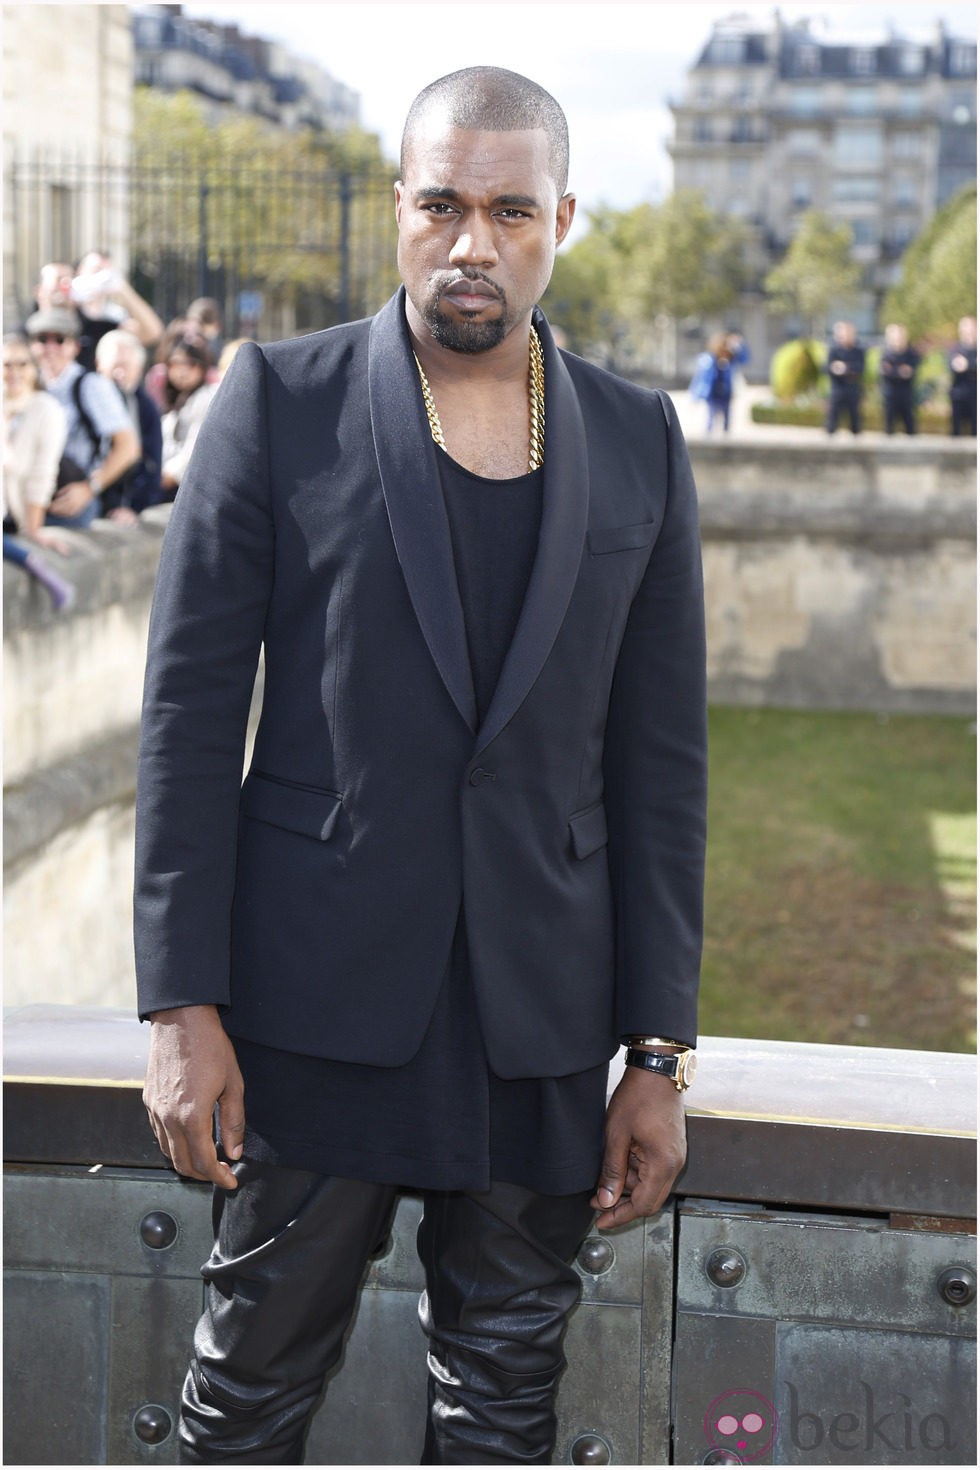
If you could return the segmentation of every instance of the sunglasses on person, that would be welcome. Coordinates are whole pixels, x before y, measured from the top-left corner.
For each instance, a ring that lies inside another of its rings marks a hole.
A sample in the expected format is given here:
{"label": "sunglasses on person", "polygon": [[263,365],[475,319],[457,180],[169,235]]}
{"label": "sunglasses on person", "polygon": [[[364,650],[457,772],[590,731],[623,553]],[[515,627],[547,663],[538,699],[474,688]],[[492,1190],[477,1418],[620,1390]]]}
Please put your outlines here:
{"label": "sunglasses on person", "polygon": [[75,340],[74,338],[68,339],[65,334],[51,333],[43,333],[37,335],[32,338],[33,342],[45,345],[53,343],[59,345],[63,345],[68,340]]}

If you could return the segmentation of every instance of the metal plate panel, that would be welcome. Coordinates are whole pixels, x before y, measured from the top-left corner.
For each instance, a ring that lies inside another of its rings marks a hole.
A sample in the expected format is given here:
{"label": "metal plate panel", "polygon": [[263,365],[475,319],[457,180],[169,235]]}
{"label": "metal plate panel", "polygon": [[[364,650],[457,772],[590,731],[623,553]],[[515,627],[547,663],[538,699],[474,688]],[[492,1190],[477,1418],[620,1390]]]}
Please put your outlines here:
{"label": "metal plate panel", "polygon": [[[734,1213],[724,1208],[686,1204],[680,1211],[680,1265],[677,1288],[679,1309],[723,1316],[738,1315],[897,1327],[956,1336],[976,1335],[976,1303],[960,1308],[949,1306],[940,1295],[938,1279],[947,1266],[976,1265],[974,1237],[890,1229],[886,1223],[806,1214]],[[705,1267],[715,1250],[737,1250],[745,1262],[745,1275],[735,1286],[718,1286],[709,1278]]]}
{"label": "metal plate panel", "polygon": [[844,1329],[795,1323],[777,1330],[774,1397],[779,1415],[776,1463],[791,1465],[883,1464],[938,1465],[976,1465],[976,1352],[974,1342],[912,1333]]}
{"label": "metal plate panel", "polygon": [[[182,1384],[190,1358],[194,1328],[204,1305],[204,1283],[187,1279],[117,1277],[112,1284],[111,1349],[107,1439],[109,1465],[171,1464],[177,1462],[176,1428]],[[135,1414],[148,1405],[165,1409],[172,1427],[169,1435],[159,1443],[147,1445],[134,1433]]]}
{"label": "metal plate panel", "polygon": [[[7,1265],[43,1269],[47,1267],[96,1273],[199,1277],[199,1269],[211,1249],[210,1186],[179,1179],[175,1174],[149,1171],[126,1174],[77,1168],[47,1172],[5,1171],[4,1248]],[[151,1249],[140,1236],[140,1225],[145,1216],[157,1212],[171,1216],[178,1230],[173,1245],[163,1249]]]}
{"label": "metal plate panel", "polygon": [[609,1446],[609,1464],[639,1464],[640,1426],[640,1363],[641,1315],[638,1307],[582,1304],[571,1317],[565,1345],[568,1366],[560,1384],[557,1398],[558,1432],[554,1463],[571,1463],[575,1441],[586,1436],[598,1436]]}
{"label": "metal plate panel", "polygon": [[[648,1222],[636,1221],[612,1231],[606,1232],[592,1229],[579,1251],[574,1264],[583,1281],[583,1301],[637,1305],[642,1301],[644,1287],[644,1262],[647,1236],[645,1228],[656,1230],[663,1212]],[[598,1271],[589,1269],[590,1264],[599,1267]]]}
{"label": "metal plate panel", "polygon": [[749,1413],[758,1414],[768,1425],[766,1432],[754,1431],[752,1464],[773,1464],[771,1448],[763,1448],[773,1433],[771,1396],[775,1359],[775,1322],[749,1318],[722,1318],[682,1313],[677,1317],[673,1372],[674,1408],[674,1464],[700,1465],[715,1445],[731,1449],[732,1440],[719,1432],[717,1426],[728,1414],[740,1421]]}
{"label": "metal plate panel", "polygon": [[674,1245],[676,1234],[676,1212],[672,1205],[645,1221],[641,1364],[641,1464],[666,1464],[669,1459],[671,1436],[671,1363],[673,1347]]}
{"label": "metal plate panel", "polygon": [[105,1464],[105,1435],[109,1345],[110,1283],[106,1277],[55,1272],[5,1272],[4,1301],[4,1463],[30,1465]]}

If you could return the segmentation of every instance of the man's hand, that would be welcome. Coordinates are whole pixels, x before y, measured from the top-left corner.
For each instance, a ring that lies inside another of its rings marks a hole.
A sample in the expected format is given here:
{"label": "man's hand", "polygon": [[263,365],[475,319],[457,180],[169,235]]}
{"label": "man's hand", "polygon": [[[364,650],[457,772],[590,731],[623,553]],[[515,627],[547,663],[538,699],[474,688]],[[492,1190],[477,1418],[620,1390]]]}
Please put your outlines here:
{"label": "man's hand", "polygon": [[212,1132],[214,1106],[218,1106],[222,1146],[228,1158],[237,1159],[241,1156],[244,1133],[244,1085],[232,1045],[213,1006],[192,1006],[156,1012],[152,1015],[151,1045],[143,1098],[159,1147],[179,1174],[210,1181],[224,1189],[237,1189],[237,1181],[229,1165],[219,1161]]}
{"label": "man's hand", "polygon": [[669,1078],[627,1066],[607,1108],[605,1154],[600,1171],[599,1186],[591,1203],[599,1212],[597,1227],[608,1228],[654,1213],[663,1205],[686,1158],[685,1116],[682,1096]]}
{"label": "man's hand", "polygon": [[65,484],[57,490],[51,502],[50,509],[56,514],[67,518],[79,515],[94,499],[91,487],[87,481],[76,481]]}

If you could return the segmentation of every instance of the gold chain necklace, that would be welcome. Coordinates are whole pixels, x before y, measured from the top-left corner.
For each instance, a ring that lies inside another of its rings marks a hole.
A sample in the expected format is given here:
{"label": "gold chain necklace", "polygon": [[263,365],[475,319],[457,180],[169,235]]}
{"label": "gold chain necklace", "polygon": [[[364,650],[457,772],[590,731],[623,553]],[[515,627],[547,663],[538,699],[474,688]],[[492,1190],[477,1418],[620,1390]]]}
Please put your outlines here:
{"label": "gold chain necklace", "polygon": [[[544,456],[545,403],[544,382],[544,363],[542,347],[536,329],[532,326],[530,330],[529,349],[529,406],[530,424],[529,473],[542,467]],[[437,445],[448,453],[442,428],[429,383],[421,363],[416,354],[415,359],[419,374],[424,404],[432,438]]]}

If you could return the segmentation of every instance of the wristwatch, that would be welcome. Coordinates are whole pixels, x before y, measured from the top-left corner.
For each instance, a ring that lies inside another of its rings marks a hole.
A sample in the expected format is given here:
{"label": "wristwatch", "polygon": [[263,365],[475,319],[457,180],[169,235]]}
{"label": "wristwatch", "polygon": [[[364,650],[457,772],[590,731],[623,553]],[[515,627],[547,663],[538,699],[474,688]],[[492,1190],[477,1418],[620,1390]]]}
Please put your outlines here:
{"label": "wristwatch", "polygon": [[697,1066],[696,1052],[689,1048],[673,1054],[656,1053],[629,1048],[626,1052],[625,1064],[661,1074],[673,1081],[675,1088],[679,1091],[686,1091],[691,1085],[695,1077]]}

